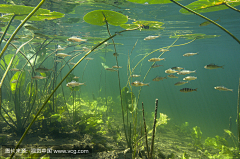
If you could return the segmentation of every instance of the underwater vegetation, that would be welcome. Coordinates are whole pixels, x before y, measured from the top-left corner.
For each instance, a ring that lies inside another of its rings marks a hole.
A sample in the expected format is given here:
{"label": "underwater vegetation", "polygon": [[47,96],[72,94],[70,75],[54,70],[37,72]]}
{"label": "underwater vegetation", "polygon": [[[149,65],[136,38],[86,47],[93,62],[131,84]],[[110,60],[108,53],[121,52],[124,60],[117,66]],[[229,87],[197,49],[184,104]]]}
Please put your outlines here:
{"label": "underwater vegetation", "polygon": [[[217,158],[239,158],[239,126],[239,98],[237,114],[238,135],[237,139],[230,128],[224,130],[226,136],[207,137],[204,141],[200,127],[196,126],[191,129],[188,121],[179,126],[174,123],[174,118],[169,118],[162,107],[164,104],[160,98],[148,103],[143,102],[143,91],[147,86],[150,90],[152,85],[148,81],[154,69],[162,68],[160,64],[168,60],[165,55],[169,54],[171,49],[187,46],[196,41],[212,38],[217,38],[221,35],[210,35],[203,33],[180,33],[176,31],[165,34],[164,21],[132,19],[118,11],[107,9],[100,9],[95,5],[95,1],[88,0],[85,5],[94,6],[91,10],[87,9],[83,16],[71,18],[70,14],[66,14],[50,9],[42,9],[48,7],[45,0],[41,0],[38,4],[25,1],[21,2],[15,1],[3,1],[7,4],[0,4],[1,49],[0,58],[0,72],[1,76],[0,87],[0,145],[12,145],[12,152],[7,154],[1,154],[0,158],[11,157],[50,158],[55,157],[54,154],[33,153],[29,150],[25,153],[17,153],[22,144],[29,148],[33,144],[39,144],[46,148],[46,144],[50,144],[52,149],[60,149],[67,145],[72,149],[82,147],[92,150],[92,158],[106,158],[110,157],[121,158]],[[240,5],[239,1],[197,1],[185,6],[174,0],[151,1],[141,0],[129,0],[129,2],[139,3],[144,5],[173,3],[182,7],[179,13],[188,14],[194,14],[206,20],[209,23],[200,23],[201,28],[213,23],[233,38],[236,42],[240,42],[234,35],[222,26],[218,24],[218,20],[212,20],[198,13],[202,13],[230,9],[239,12],[239,10],[233,7]],[[183,80],[173,84],[177,87],[199,79],[194,76],[187,76],[198,72],[194,69],[188,70],[179,66],[173,66],[164,70],[165,76],[156,76],[151,82],[159,83],[165,80],[180,78],[181,75],[187,75]],[[145,38],[136,41],[128,53],[122,53],[123,44],[117,39],[135,33],[151,32]],[[171,44],[163,43],[157,48],[134,54],[136,48],[142,41],[147,42],[165,38],[166,34],[171,41]],[[80,23],[81,20],[93,27],[104,36],[94,37],[82,27],[76,33],[73,28],[76,23]],[[73,8],[85,2],[72,0],[63,3],[71,7],[64,12],[73,14],[78,11]],[[182,87],[178,92],[189,94],[197,93],[198,88]],[[224,66],[211,63],[201,68],[213,70],[222,70]],[[197,51],[180,55],[186,58],[201,56]],[[224,86],[215,86],[216,90],[233,92],[233,90]],[[107,1],[103,4],[115,6],[125,2],[117,2]],[[93,73],[95,78],[89,78],[89,73]],[[127,65],[122,65],[123,60],[127,61]],[[95,70],[99,70],[99,74],[94,74]],[[121,73],[124,68],[127,74]],[[150,110],[155,106],[155,111]],[[111,150],[113,155],[108,154]],[[62,25],[67,23],[72,25]]]}

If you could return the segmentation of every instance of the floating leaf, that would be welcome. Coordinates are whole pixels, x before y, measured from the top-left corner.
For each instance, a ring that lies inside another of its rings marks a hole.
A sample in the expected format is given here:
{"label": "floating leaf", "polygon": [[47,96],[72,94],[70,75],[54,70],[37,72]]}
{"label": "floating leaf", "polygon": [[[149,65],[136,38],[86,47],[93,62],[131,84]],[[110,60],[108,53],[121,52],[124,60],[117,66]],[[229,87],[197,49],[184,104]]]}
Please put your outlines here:
{"label": "floating leaf", "polygon": [[158,4],[171,3],[171,1],[169,0],[127,0],[127,1],[136,3],[145,4]]}
{"label": "floating leaf", "polygon": [[[199,0],[194,2],[193,2],[186,6],[187,8],[191,9],[200,13],[203,13],[217,11],[226,9],[230,9],[222,2],[224,1],[218,0]],[[240,5],[240,0],[236,0],[232,1],[227,1],[227,3],[233,7]],[[192,13],[182,8],[180,11],[180,13],[187,14],[192,14]]]}
{"label": "floating leaf", "polygon": [[125,29],[134,29],[139,27],[142,29],[140,30],[149,31],[163,29],[164,29],[164,27],[160,27],[164,24],[163,22],[155,21],[137,21],[133,22],[133,24],[121,24],[120,26]]}
{"label": "floating leaf", "polygon": [[[18,88],[19,90],[19,88],[24,86],[26,74],[26,71],[18,71],[20,72],[16,72],[13,76],[10,81],[10,85],[12,93],[14,94],[16,89]],[[12,83],[13,80],[18,80],[18,82],[16,83]]]}
{"label": "floating leaf", "polygon": [[170,38],[178,38],[181,37],[179,38],[193,39],[198,39],[213,38],[221,36],[219,35],[209,35],[198,33],[194,34],[188,34],[178,35],[170,36]]}
{"label": "floating leaf", "polygon": [[106,10],[94,10],[96,11],[92,11],[86,14],[83,19],[84,19],[84,21],[90,24],[97,25],[101,26],[106,24],[106,20],[109,24],[113,25],[118,26],[122,24],[127,22],[128,20],[128,18],[124,15],[120,13],[114,11]]}
{"label": "floating leaf", "polygon": [[[1,20],[6,21],[10,20],[14,13],[17,16],[13,19],[22,20],[35,8],[33,7],[26,6],[20,5],[16,5],[0,4],[0,13],[9,13],[7,14],[2,16],[1,19]],[[64,14],[59,12],[50,12],[50,10],[39,8],[36,12],[29,20],[32,21],[41,21],[46,19],[49,20],[60,18],[64,17]],[[13,14],[10,14],[11,13]]]}
{"label": "floating leaf", "polygon": [[[3,70],[6,70],[7,66],[9,63],[11,59],[14,55],[15,54],[8,54],[4,56],[4,60],[2,59],[1,58],[0,65]],[[19,60],[17,56],[14,58],[12,65],[13,63],[13,69],[15,66],[16,68],[19,62]]]}

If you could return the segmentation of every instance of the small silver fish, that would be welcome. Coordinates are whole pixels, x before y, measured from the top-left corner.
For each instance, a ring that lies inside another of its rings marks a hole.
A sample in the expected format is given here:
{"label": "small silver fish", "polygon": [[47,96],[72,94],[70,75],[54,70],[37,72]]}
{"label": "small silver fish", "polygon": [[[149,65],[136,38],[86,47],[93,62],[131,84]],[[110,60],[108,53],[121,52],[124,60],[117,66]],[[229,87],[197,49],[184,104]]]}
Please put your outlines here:
{"label": "small silver fish", "polygon": [[81,83],[74,81],[72,81],[66,84],[67,87],[73,87],[83,85],[85,85],[85,83]]}
{"label": "small silver fish", "polygon": [[9,70],[13,71],[20,71],[22,70],[15,68],[13,68]]}
{"label": "small silver fish", "polygon": [[218,66],[214,64],[210,64],[203,67],[206,69],[216,69],[220,68],[224,69],[223,66],[225,65],[221,66]]}
{"label": "small silver fish", "polygon": [[14,81],[13,79],[11,83],[17,83],[19,81],[15,79]]}
{"label": "small silver fish", "polygon": [[192,80],[196,80],[198,78],[194,76],[188,76],[182,79],[184,80],[188,80],[188,81]]}
{"label": "small silver fish", "polygon": [[60,57],[64,58],[68,56],[72,56],[65,53],[58,53],[54,55]]}
{"label": "small silver fish", "polygon": [[172,73],[176,73],[179,72],[170,68],[166,70],[165,69],[165,73],[172,74]]}
{"label": "small silver fish", "polygon": [[165,60],[165,58],[152,58],[147,61],[152,62],[153,62]]}
{"label": "small silver fish", "polygon": [[37,76],[30,77],[33,79],[45,79],[46,77],[35,75]]}
{"label": "small silver fish", "polygon": [[233,89],[229,89],[224,86],[217,86],[213,88],[220,91],[232,91],[233,93]]}
{"label": "small silver fish", "polygon": [[171,50],[165,49],[161,49],[158,51],[162,52],[166,52]]}
{"label": "small silver fish", "polygon": [[182,70],[176,74],[183,75],[184,75],[192,73],[196,73],[196,70],[192,71],[188,70]]}
{"label": "small silver fish", "polygon": [[54,62],[59,62],[59,63],[63,61],[59,60],[54,60]]}
{"label": "small silver fish", "polygon": [[198,55],[198,53],[185,53],[183,56],[187,57],[195,55]]}
{"label": "small silver fish", "polygon": [[175,70],[179,70],[178,71],[183,69],[185,68],[179,67],[172,67],[171,69]]}
{"label": "small silver fish", "polygon": [[156,68],[162,66],[164,65],[162,65],[155,64],[150,67],[152,68]]}
{"label": "small silver fish", "polygon": [[167,79],[167,77],[162,77],[158,76],[156,77],[151,81],[159,81],[165,79]]}
{"label": "small silver fish", "polygon": [[172,74],[168,75],[167,76],[167,77],[172,78],[178,78],[178,77]]}
{"label": "small silver fish", "polygon": [[196,89],[188,88],[183,88],[179,90],[181,91],[179,92],[184,92],[185,93],[190,92],[197,91],[197,87]]}
{"label": "small silver fish", "polygon": [[115,69],[122,68],[122,66],[120,66],[114,65],[116,66],[112,66],[112,68],[117,68]]}
{"label": "small silver fish", "polygon": [[56,50],[57,51],[62,51],[66,49],[64,48],[62,48],[59,44],[58,47]]}
{"label": "small silver fish", "polygon": [[73,36],[69,38],[68,37],[67,41],[74,42],[86,42],[87,40],[86,39],[82,39],[75,36]]}
{"label": "small silver fish", "polygon": [[135,78],[136,77],[140,77],[142,75],[132,74],[131,77]]}
{"label": "small silver fish", "polygon": [[36,72],[40,72],[44,73],[45,72],[52,71],[54,69],[48,69],[44,67],[40,67],[35,69]]}
{"label": "small silver fish", "polygon": [[73,79],[77,79],[81,77],[74,76]]}
{"label": "small silver fish", "polygon": [[118,70],[111,68],[105,68],[105,70],[113,72],[115,71],[119,71]]}
{"label": "small silver fish", "polygon": [[180,81],[176,83],[173,85],[178,86],[188,83],[188,81]]}
{"label": "small silver fish", "polygon": [[[202,27],[200,26],[206,26],[212,23],[208,21],[206,21],[202,23],[198,26]],[[213,21],[215,21],[215,22],[220,20],[218,19]]]}
{"label": "small silver fish", "polygon": [[148,36],[143,39],[145,40],[152,40],[157,38],[161,36],[160,35],[158,36]]}
{"label": "small silver fish", "polygon": [[70,65],[75,65],[77,63],[69,62]]}
{"label": "small silver fish", "polygon": [[85,60],[93,60],[95,58],[86,57]]}
{"label": "small silver fish", "polygon": [[131,85],[136,87],[143,86],[149,86],[149,83],[146,83],[146,84],[139,81],[134,81],[136,82],[131,83]]}

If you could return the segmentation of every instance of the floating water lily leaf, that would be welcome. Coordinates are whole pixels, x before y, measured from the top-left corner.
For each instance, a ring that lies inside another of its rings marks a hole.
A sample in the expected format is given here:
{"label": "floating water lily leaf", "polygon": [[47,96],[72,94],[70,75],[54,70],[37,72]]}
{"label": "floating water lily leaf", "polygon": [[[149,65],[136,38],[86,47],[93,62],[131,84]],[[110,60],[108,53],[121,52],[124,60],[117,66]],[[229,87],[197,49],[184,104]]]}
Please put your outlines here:
{"label": "floating water lily leaf", "polygon": [[[200,0],[193,2],[186,6],[187,7],[190,9],[191,9],[200,13],[203,13],[217,11],[226,9],[230,9],[222,2],[224,1],[218,0]],[[233,7],[240,5],[240,0],[238,0],[230,1],[232,0],[226,2]],[[192,13],[182,8],[180,11],[181,13],[186,14],[192,14]]]}
{"label": "floating water lily leaf", "polygon": [[171,1],[169,0],[127,0],[127,1],[136,3],[145,4],[158,4],[171,3]]}
{"label": "floating water lily leaf", "polygon": [[[21,5],[16,5],[0,4],[0,13],[9,13],[7,14],[2,16],[1,19],[1,20],[6,21],[10,20],[10,19],[14,13],[16,15],[15,19],[19,20],[23,20],[34,8],[34,7],[25,6]],[[46,20],[44,19],[50,20],[64,17],[64,14],[59,12],[50,12],[50,10],[39,8],[36,12],[29,20],[32,21],[37,21]],[[10,14],[11,13],[13,14]]]}
{"label": "floating water lily leaf", "polygon": [[[18,71],[20,72],[16,72],[13,76],[10,81],[11,90],[14,95],[16,89],[24,86],[26,74],[26,71]],[[13,80],[18,80],[17,83],[12,83]]]}
{"label": "floating water lily leaf", "polygon": [[122,24],[127,22],[128,20],[128,18],[124,15],[120,13],[114,11],[106,10],[94,10],[96,11],[92,11],[86,14],[83,19],[84,19],[84,21],[90,24],[97,25],[101,26],[106,24],[105,20],[106,21],[110,24],[113,25],[118,26]]}
{"label": "floating water lily leaf", "polygon": [[160,27],[164,24],[163,22],[155,21],[137,21],[133,22],[133,24],[121,24],[120,26],[125,29],[134,29],[140,27],[142,31],[143,30],[150,31],[155,30],[164,29],[164,27]]}
{"label": "floating water lily leaf", "polygon": [[[3,70],[7,70],[6,69],[11,59],[14,55],[15,54],[8,54],[4,56],[4,60],[2,59],[1,58],[0,65]],[[12,65],[13,63],[12,68],[17,67],[17,66],[19,62],[19,60],[17,56],[14,58]]]}
{"label": "floating water lily leaf", "polygon": [[194,34],[190,34],[178,35],[170,36],[170,38],[176,38],[181,37],[179,38],[193,39],[198,39],[213,38],[221,36],[219,35],[209,35],[198,33]]}

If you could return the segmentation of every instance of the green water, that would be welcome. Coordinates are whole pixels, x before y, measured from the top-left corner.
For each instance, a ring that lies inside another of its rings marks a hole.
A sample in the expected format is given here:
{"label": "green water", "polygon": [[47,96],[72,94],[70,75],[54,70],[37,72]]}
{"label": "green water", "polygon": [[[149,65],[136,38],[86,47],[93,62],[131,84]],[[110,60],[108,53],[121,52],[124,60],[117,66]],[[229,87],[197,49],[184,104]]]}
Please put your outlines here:
{"label": "green water", "polygon": [[[56,70],[48,72],[45,79],[35,81],[31,80],[33,74],[29,66],[25,66],[26,77],[23,84],[18,91],[23,93],[12,93],[10,81],[15,72],[9,71],[2,87],[2,107],[7,111],[2,111],[2,115],[14,126],[6,114],[11,111],[12,120],[17,121],[14,111],[23,105],[24,116],[29,118],[24,125],[25,128],[53,90],[73,66],[68,64],[68,60],[78,53],[82,52],[70,62],[77,62],[87,51],[73,51],[82,50],[84,46],[89,50],[109,36],[106,26],[93,25],[85,22],[82,18],[89,12],[101,9],[115,11],[128,17],[128,24],[137,21],[156,21],[163,22],[164,29],[154,30],[137,30],[124,32],[113,37],[116,48],[118,65],[123,67],[117,72],[111,72],[104,69],[101,62],[110,67],[116,65],[116,57],[112,55],[115,51],[112,40],[107,41],[109,45],[103,44],[87,56],[94,60],[83,60],[72,72],[72,78],[66,79],[71,81],[73,76],[79,76],[78,82],[84,82],[85,86],[75,87],[76,92],[65,86],[69,82],[65,80],[55,93],[54,96],[43,110],[42,117],[51,118],[51,114],[57,114],[62,113],[59,123],[64,122],[72,129],[79,131],[75,124],[83,118],[85,112],[97,110],[95,121],[100,120],[105,126],[107,117],[115,118],[112,125],[119,125],[122,135],[122,140],[125,141],[122,118],[119,86],[131,88],[137,100],[138,122],[135,126],[139,129],[142,122],[141,105],[143,101],[148,123],[151,129],[153,119],[152,114],[155,108],[155,99],[158,99],[158,118],[160,113],[166,114],[170,119],[169,123],[173,125],[180,125],[188,121],[190,130],[197,125],[201,129],[203,142],[207,137],[224,136],[224,129],[228,129],[231,123],[231,131],[237,137],[237,126],[236,122],[239,73],[240,64],[239,43],[225,32],[213,24],[199,27],[205,20],[195,15],[185,15],[178,12],[181,8],[174,3],[160,4],[140,4],[124,1],[107,1],[103,2],[89,1],[55,1],[45,3],[42,7],[49,10],[64,13],[64,18],[42,21],[28,21],[40,30],[36,32],[49,36],[49,40],[45,38],[34,39],[40,44],[36,45],[31,42],[21,49],[26,55],[30,53],[30,50],[49,43],[46,47],[46,52],[40,51],[39,57],[45,55],[46,60],[41,65],[47,68]],[[239,13],[230,9],[204,13],[203,15],[213,20],[219,19],[218,23],[224,27],[236,37],[240,39],[239,24]],[[151,80],[157,76],[166,77],[165,70],[176,66],[182,67],[187,70],[196,70],[196,74],[189,74],[197,77],[197,79],[181,86],[173,85],[188,75],[175,75],[179,78],[168,78],[157,82]],[[195,34],[220,35],[214,38],[192,39],[180,38],[174,43],[177,38],[169,38],[175,35]],[[22,28],[17,34],[21,39],[14,43],[18,47],[33,36],[28,29]],[[63,59],[56,58],[53,53],[58,45],[67,49],[58,52],[72,55]],[[164,65],[148,71],[153,63],[147,61],[151,58],[161,56],[166,59],[155,64]],[[29,82],[37,89],[37,95],[30,98],[26,90]],[[77,36],[88,40],[79,44],[65,40],[73,36]],[[126,82],[133,82],[137,80],[149,84],[149,86],[135,87]],[[121,26],[108,25],[111,34],[124,30]],[[11,34],[20,22],[19,20],[14,20],[6,38]],[[225,67],[211,70],[203,68],[210,63]],[[26,2],[14,1],[16,4],[36,6],[38,2],[32,1]],[[136,66],[133,73],[142,76],[135,78],[129,78],[129,61],[131,71]],[[19,63],[16,68],[22,69],[26,62],[23,57],[19,57]],[[224,86],[234,91],[223,91],[215,90],[214,86]],[[197,91],[185,93],[179,91],[183,88],[197,88]],[[15,50],[10,46],[3,55],[2,59],[8,54],[14,54]],[[183,58],[182,54],[196,51],[198,55]],[[13,130],[4,125],[5,129],[2,129],[2,133],[10,132],[14,134]],[[143,40],[146,36],[161,36],[151,40]],[[83,107],[95,101],[99,104],[88,108]],[[95,129],[100,131],[100,125],[84,131],[86,133]],[[167,52],[154,51],[157,49],[169,47]],[[182,5],[187,5],[194,1],[181,1]],[[6,67],[1,69],[0,73],[2,78]],[[40,63],[35,62],[34,69],[38,68]],[[61,60],[62,62],[55,65],[54,60]],[[60,130],[62,132],[70,132],[68,128]],[[13,106],[6,106],[8,100]],[[132,120],[132,114],[129,112],[129,120]],[[63,39],[53,39],[61,35]],[[1,49],[7,43],[2,42]],[[144,58],[148,53],[155,52]],[[67,63],[62,70],[60,67]],[[106,98],[113,99],[106,102]],[[22,131],[17,134],[21,137]],[[3,26],[0,31],[5,31]],[[31,109],[26,103],[30,103]],[[126,124],[126,113],[124,111]],[[77,114],[73,113],[74,108]],[[5,4],[5,0],[0,3]],[[229,122],[229,117],[233,119]]]}

